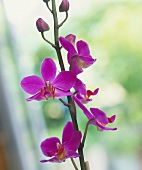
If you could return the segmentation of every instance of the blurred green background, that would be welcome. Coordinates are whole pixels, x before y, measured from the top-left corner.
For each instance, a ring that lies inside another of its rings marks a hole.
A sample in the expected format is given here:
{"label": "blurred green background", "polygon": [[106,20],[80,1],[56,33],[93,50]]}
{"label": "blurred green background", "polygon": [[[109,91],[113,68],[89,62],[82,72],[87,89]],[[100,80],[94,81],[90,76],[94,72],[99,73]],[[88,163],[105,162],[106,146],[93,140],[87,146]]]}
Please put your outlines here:
{"label": "blurred green background", "polygon": [[[142,42],[142,1],[130,0],[131,1],[123,0],[119,1],[105,0],[98,1],[90,0],[85,2],[72,0],[70,4],[69,18],[60,30],[60,35],[65,36],[70,33],[75,34],[78,40],[82,39],[88,42],[91,52],[92,57],[97,59],[96,63],[89,68],[85,69],[83,73],[79,76],[86,84],[89,89],[101,88],[98,95],[93,98],[93,102],[89,103],[86,107],[98,107],[106,112],[109,116],[116,114],[118,119],[110,126],[118,127],[118,131],[98,132],[95,127],[91,126],[87,135],[87,139],[85,147],[85,158],[89,161],[91,170],[126,170],[142,170],[142,102]],[[37,74],[40,75],[40,65],[42,60],[46,57],[50,57],[57,61],[57,57],[53,49],[43,41],[35,26],[35,22],[38,17],[41,17],[49,23],[51,31],[46,33],[47,38],[53,41],[53,24],[51,16],[45,5],[42,1],[33,2],[33,1],[28,2],[16,1],[11,5],[8,0],[4,0],[0,5],[1,16],[0,17],[1,24],[0,31],[1,36],[0,45],[0,53],[1,83],[3,91],[1,95],[1,101],[3,108],[1,111],[1,126],[0,137],[1,150],[5,155],[6,167],[2,166],[2,160],[0,163],[2,167],[1,170],[11,170],[10,167],[13,166],[15,170],[36,170],[48,169],[52,170],[67,169],[73,169],[69,160],[62,164],[57,165],[51,164],[42,164],[38,161],[44,158],[40,150],[40,142],[48,137],[55,136],[61,137],[63,127],[66,121],[70,120],[69,112],[63,107],[61,103],[56,100],[50,100],[47,102],[32,102],[26,103],[25,99],[29,96],[23,92],[19,84],[21,79],[27,75]],[[81,110],[77,107],[79,126],[83,132],[87,121]],[[62,50],[64,59],[66,64],[66,52]],[[13,137],[9,137],[9,129],[12,129]],[[59,18],[60,22],[65,17],[62,13]],[[9,119],[10,128],[5,124],[7,119]],[[16,169],[16,165],[12,165],[14,160],[18,168]],[[17,154],[14,159],[13,153]],[[57,4],[59,6],[60,0]],[[15,160],[17,157],[19,161]],[[14,141],[13,145],[10,144]]]}

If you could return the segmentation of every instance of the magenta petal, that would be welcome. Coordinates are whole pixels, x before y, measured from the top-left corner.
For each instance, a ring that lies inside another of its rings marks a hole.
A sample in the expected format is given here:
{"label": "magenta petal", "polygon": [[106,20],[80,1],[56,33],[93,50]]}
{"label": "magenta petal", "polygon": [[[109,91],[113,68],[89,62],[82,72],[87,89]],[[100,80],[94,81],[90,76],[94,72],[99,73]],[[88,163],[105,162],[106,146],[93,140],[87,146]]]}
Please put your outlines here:
{"label": "magenta petal", "polygon": [[52,138],[48,138],[44,140],[41,144],[41,149],[44,155],[48,157],[54,156],[55,155],[54,152],[51,151],[56,151],[57,149],[57,143],[60,143],[60,140],[56,137],[50,137]]}
{"label": "magenta petal", "polygon": [[71,42],[66,39],[67,38],[59,37],[59,40],[63,48],[65,49],[73,55],[73,56],[77,53],[74,47]]}
{"label": "magenta petal", "polygon": [[92,65],[96,60],[97,59],[94,59],[90,56],[85,57],[87,56],[79,56],[79,57],[84,63],[84,67],[82,68],[86,68]]}
{"label": "magenta petal", "polygon": [[77,75],[83,72],[83,69],[81,67],[80,69],[77,61],[77,58],[74,58],[72,61],[71,71],[75,73]]}
{"label": "magenta petal", "polygon": [[57,158],[58,157],[53,157],[53,158],[46,160],[39,161],[43,163],[45,162],[48,162],[55,163],[53,162],[60,163],[63,161]]}
{"label": "magenta petal", "polygon": [[96,120],[104,124],[108,124],[108,119],[105,113],[106,112],[104,112],[101,110],[97,108],[90,108],[90,110],[94,116]]}
{"label": "magenta petal", "polygon": [[117,128],[111,128],[104,126],[103,126],[98,122],[96,120],[96,124],[102,131],[105,130],[117,130]]}
{"label": "magenta petal", "polygon": [[48,160],[40,160],[41,164],[42,163],[48,162]]}
{"label": "magenta petal", "polygon": [[57,157],[54,157],[50,159],[49,158],[48,162],[55,163],[53,162],[60,163],[64,160],[62,160],[58,159]]}
{"label": "magenta petal", "polygon": [[67,58],[69,65],[72,64],[72,60],[76,57],[77,57],[77,54],[75,55],[69,52],[68,51]]}
{"label": "magenta petal", "polygon": [[80,131],[75,131],[72,136],[69,142],[69,144],[68,142],[65,146],[65,149],[66,147],[68,151],[69,150],[76,151],[78,148],[80,144],[82,135]]}
{"label": "magenta petal", "polygon": [[76,96],[83,104],[85,104],[92,101],[92,99],[89,99],[88,97],[88,99],[84,97],[78,93]]}
{"label": "magenta petal", "polygon": [[56,75],[56,66],[54,61],[50,58],[45,58],[47,59],[44,59],[41,65],[41,74],[45,82],[46,81],[51,81],[51,83],[54,79]]}
{"label": "magenta petal", "polygon": [[75,91],[78,91],[76,92],[83,94],[81,95],[86,95],[87,93],[85,84],[80,80],[77,78],[77,79],[74,86]]}
{"label": "magenta petal", "polygon": [[64,128],[62,136],[62,143],[64,144],[70,141],[71,138],[73,134],[74,130],[73,123],[71,122],[67,122]]}
{"label": "magenta petal", "polygon": [[97,95],[99,91],[99,88],[98,88],[94,90],[93,95]]}
{"label": "magenta petal", "polygon": [[65,37],[73,46],[74,46],[76,38],[76,36],[72,34],[70,34]]}
{"label": "magenta petal", "polygon": [[53,98],[59,99],[66,96],[70,96],[74,94],[71,92],[61,90],[56,88],[55,90],[55,94],[54,94]]}
{"label": "magenta petal", "polygon": [[109,118],[108,119],[109,123],[113,123],[115,121],[116,117],[116,115],[114,115]]}
{"label": "magenta petal", "polygon": [[66,151],[67,155],[65,158],[65,159],[69,158],[73,158],[80,157],[80,155],[74,151],[68,150]]}
{"label": "magenta petal", "polygon": [[83,95],[82,95],[79,93],[77,93],[76,97],[80,100],[86,100]]}
{"label": "magenta petal", "polygon": [[26,99],[28,101],[37,100],[38,101],[45,100],[44,96],[41,95],[41,92],[38,92],[38,93]]}
{"label": "magenta petal", "polygon": [[84,105],[80,102],[76,96],[73,96],[74,99],[77,105],[82,109],[84,113],[87,117],[89,120],[93,118],[93,116]]}
{"label": "magenta petal", "polygon": [[28,94],[33,94],[37,93],[40,89],[44,87],[45,85],[42,79],[39,77],[35,75],[31,76],[28,76],[22,79],[24,80],[21,81],[21,85],[25,92],[30,93]]}
{"label": "magenta petal", "polygon": [[77,42],[77,47],[79,55],[84,56],[90,56],[90,52],[88,44],[82,40],[81,40]]}
{"label": "magenta petal", "polygon": [[62,71],[62,73],[61,71],[52,83],[52,85],[56,88],[62,89],[62,90],[66,91],[70,90],[73,86],[76,80],[76,75],[73,73],[69,71]]}

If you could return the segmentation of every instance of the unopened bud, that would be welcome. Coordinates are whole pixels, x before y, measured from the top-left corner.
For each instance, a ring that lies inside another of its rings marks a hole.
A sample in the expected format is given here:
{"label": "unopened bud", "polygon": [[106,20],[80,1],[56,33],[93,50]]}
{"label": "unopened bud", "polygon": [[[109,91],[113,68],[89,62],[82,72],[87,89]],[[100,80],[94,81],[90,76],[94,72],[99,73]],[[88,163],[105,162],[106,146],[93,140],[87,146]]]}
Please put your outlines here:
{"label": "unopened bud", "polygon": [[69,9],[69,4],[68,0],[62,0],[62,1],[59,7],[59,11],[62,12],[67,12]]}
{"label": "unopened bud", "polygon": [[40,18],[36,21],[36,25],[39,32],[44,32],[49,30],[50,29],[48,24],[41,18]]}
{"label": "unopened bud", "polygon": [[42,0],[46,3],[47,3],[51,0]]}

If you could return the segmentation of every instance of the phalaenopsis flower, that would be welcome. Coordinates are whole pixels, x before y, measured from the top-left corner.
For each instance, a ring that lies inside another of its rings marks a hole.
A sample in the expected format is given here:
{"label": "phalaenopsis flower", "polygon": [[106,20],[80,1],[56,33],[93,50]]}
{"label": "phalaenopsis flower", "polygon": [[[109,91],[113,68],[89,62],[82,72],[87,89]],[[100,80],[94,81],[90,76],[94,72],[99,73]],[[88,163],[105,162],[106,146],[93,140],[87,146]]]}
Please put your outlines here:
{"label": "phalaenopsis flower", "polygon": [[26,92],[33,95],[31,97],[27,99],[27,101],[36,100],[47,100],[50,98],[56,98],[58,99],[63,97],[64,96],[68,96],[72,95],[72,93],[68,91],[72,88],[76,81],[76,76],[73,72],[69,71],[64,71],[60,72],[56,77],[56,73],[57,69],[55,64],[53,60],[49,58],[45,58],[47,59],[44,59],[41,65],[41,74],[43,78],[42,80],[39,76],[34,75],[25,77],[21,82],[21,85],[25,92]]}
{"label": "phalaenopsis flower", "polygon": [[88,44],[84,41],[83,40],[77,41],[76,45],[77,49],[77,51],[74,46],[75,42],[76,36],[72,34],[69,34],[69,35],[64,38],[65,37],[60,37],[59,40],[63,48],[68,51],[68,62],[70,65],[70,70],[76,74],[78,74],[84,71],[83,70],[83,69],[88,67],[92,65],[96,60],[95,58],[94,60],[90,54],[90,52]]}
{"label": "phalaenopsis flower", "polygon": [[76,97],[84,104],[85,104],[92,101],[92,98],[89,97],[94,96],[98,94],[99,88],[97,88],[93,91],[89,90],[86,89],[86,85],[79,79],[77,77],[77,79],[73,87],[75,89]]}
{"label": "phalaenopsis flower", "polygon": [[105,112],[104,112],[101,110],[97,108],[90,108],[90,111],[88,111],[88,110],[81,102],[78,98],[74,96],[75,97],[73,97],[76,103],[82,110],[88,119],[88,120],[92,120],[91,119],[93,120],[89,123],[96,126],[98,130],[102,131],[107,130],[117,130],[117,128],[114,128],[106,127],[107,124],[112,123],[115,121],[116,115],[110,116],[112,117],[107,117]]}
{"label": "phalaenopsis flower", "polygon": [[41,160],[40,162],[44,163],[45,162],[55,162],[60,163],[64,161],[68,158],[75,158],[81,156],[76,152],[80,144],[81,139],[82,135],[80,131],[75,131],[73,127],[73,123],[71,122],[67,122],[63,130],[62,139],[62,143],[57,137],[53,137],[45,139],[41,144],[41,149],[43,153],[46,157],[50,157],[50,159],[46,160]]}

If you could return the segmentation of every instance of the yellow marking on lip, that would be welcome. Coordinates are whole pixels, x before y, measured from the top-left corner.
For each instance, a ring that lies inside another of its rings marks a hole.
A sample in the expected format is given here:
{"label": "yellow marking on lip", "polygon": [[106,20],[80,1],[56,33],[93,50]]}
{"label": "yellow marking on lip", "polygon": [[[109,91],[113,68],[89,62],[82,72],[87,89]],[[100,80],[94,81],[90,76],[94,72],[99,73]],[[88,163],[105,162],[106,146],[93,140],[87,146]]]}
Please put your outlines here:
{"label": "yellow marking on lip", "polygon": [[66,157],[64,148],[60,143],[56,143],[56,145],[58,149],[56,152],[57,156],[58,159],[63,160],[65,157],[65,155]]}
{"label": "yellow marking on lip", "polygon": [[53,94],[54,94],[55,90],[55,88],[51,85],[49,81],[46,81],[46,87],[47,91],[48,91]]}

